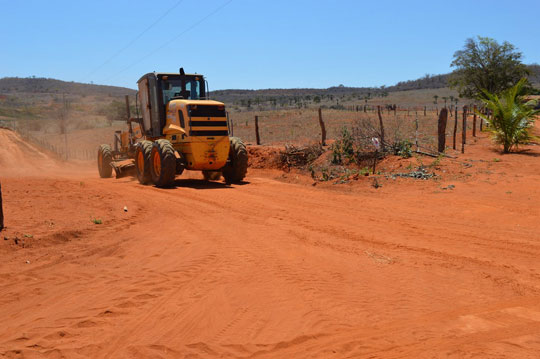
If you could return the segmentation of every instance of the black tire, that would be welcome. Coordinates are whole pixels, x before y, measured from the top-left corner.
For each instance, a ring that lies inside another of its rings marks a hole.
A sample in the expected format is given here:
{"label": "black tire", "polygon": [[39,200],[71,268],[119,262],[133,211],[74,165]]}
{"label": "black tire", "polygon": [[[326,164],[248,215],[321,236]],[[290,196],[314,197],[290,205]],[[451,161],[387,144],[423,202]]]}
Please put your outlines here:
{"label": "black tire", "polygon": [[111,164],[112,160],[112,150],[110,146],[105,144],[101,144],[98,150],[98,158],[97,160],[98,164],[98,168],[99,174],[101,178],[110,178],[112,174],[112,168]]}
{"label": "black tire", "polygon": [[219,171],[211,171],[204,170],[202,171],[205,182],[206,181],[216,181],[220,179],[221,177],[221,172]]}
{"label": "black tire", "polygon": [[185,159],[182,154],[178,152],[178,158],[176,158],[176,175],[181,175],[184,171],[186,166],[186,162]]}
{"label": "black tire", "polygon": [[145,140],[138,143],[136,152],[135,157],[135,164],[137,177],[140,183],[144,185],[152,183],[152,179],[150,171],[150,158],[152,147],[152,142]]}
{"label": "black tire", "polygon": [[161,139],[154,142],[153,145],[150,158],[150,170],[153,182],[158,187],[170,187],[174,182],[176,171],[176,158],[174,153],[175,151],[169,140]]}
{"label": "black tire", "polygon": [[222,173],[226,183],[238,183],[242,181],[247,174],[248,162],[248,155],[246,147],[244,143],[239,138],[235,137],[230,137],[230,146],[229,157],[227,165],[223,168]]}

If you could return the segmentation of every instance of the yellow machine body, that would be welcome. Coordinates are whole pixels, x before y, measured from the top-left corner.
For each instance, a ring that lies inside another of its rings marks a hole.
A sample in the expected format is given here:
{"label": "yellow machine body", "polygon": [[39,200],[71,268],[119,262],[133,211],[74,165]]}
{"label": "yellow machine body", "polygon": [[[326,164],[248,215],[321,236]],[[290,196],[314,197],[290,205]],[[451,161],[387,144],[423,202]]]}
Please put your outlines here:
{"label": "yellow machine body", "polygon": [[[210,100],[187,100],[179,99],[170,101],[166,107],[166,121],[163,131],[164,138],[170,141],[176,151],[184,157],[186,169],[191,170],[219,170],[225,166],[228,158],[230,145],[227,122],[223,103]],[[203,110],[210,109],[210,111]]]}

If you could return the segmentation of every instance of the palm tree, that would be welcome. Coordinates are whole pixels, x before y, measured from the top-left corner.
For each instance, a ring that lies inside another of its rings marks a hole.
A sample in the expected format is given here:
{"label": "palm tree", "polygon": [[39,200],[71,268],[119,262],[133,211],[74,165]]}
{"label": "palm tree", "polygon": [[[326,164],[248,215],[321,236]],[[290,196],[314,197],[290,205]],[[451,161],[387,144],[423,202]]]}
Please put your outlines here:
{"label": "palm tree", "polygon": [[437,95],[435,95],[433,96],[434,100],[434,104],[437,104],[437,101],[439,96]]}
{"label": "palm tree", "polygon": [[523,95],[526,79],[521,79],[512,87],[504,91],[499,95],[483,90],[485,97],[481,99],[489,111],[492,115],[491,117],[484,115],[477,111],[477,114],[489,124],[489,129],[492,133],[495,141],[503,146],[503,152],[508,153],[514,148],[531,140],[532,138],[530,131],[534,123],[534,118],[540,111],[535,109],[536,101],[530,101],[526,102]]}
{"label": "palm tree", "polygon": [[447,103],[448,97],[444,97],[443,95],[442,99],[444,100],[445,104],[445,109],[447,107]]}

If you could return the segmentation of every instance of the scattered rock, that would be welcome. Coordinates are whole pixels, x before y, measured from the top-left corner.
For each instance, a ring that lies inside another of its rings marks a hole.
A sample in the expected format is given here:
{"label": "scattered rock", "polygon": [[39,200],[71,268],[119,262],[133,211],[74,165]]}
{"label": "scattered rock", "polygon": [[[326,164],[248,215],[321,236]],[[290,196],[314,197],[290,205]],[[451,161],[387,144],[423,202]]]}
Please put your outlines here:
{"label": "scattered rock", "polygon": [[409,178],[419,179],[426,180],[432,178],[436,176],[435,173],[428,172],[425,167],[421,166],[417,168],[417,169],[410,172],[404,173],[399,173],[391,174],[390,176],[386,176],[394,180],[396,177]]}
{"label": "scattered rock", "polygon": [[128,210],[127,206],[124,206],[123,210],[125,211],[123,212],[127,212]]}

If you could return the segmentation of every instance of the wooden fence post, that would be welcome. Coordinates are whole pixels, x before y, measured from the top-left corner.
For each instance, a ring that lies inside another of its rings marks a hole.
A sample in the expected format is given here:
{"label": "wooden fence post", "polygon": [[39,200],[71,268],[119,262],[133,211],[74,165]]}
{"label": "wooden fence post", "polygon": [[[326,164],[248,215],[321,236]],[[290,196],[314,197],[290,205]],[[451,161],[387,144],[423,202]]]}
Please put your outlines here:
{"label": "wooden fence post", "polygon": [[455,114],[454,119],[455,119],[454,123],[453,138],[453,149],[456,150],[456,144],[457,126],[458,122],[457,115],[458,115],[457,106],[455,110]]}
{"label": "wooden fence post", "polygon": [[476,137],[476,131],[477,121],[477,117],[476,110],[477,112],[477,107],[475,104],[473,110],[474,111],[473,116],[473,129],[472,136],[475,137]]}
{"label": "wooden fence post", "polygon": [[462,145],[461,152],[464,153],[465,151],[466,139],[467,121],[467,106],[464,106],[463,109],[463,114],[462,133]]}
{"label": "wooden fence post", "polygon": [[2,195],[1,182],[0,185],[0,230],[1,232],[4,228],[4,219],[3,210],[2,199]]}
{"label": "wooden fence post", "polygon": [[382,117],[381,112],[380,105],[377,106],[378,115],[380,126],[381,142],[381,146],[384,152],[385,146],[385,139],[384,126]]}
{"label": "wooden fence post", "polygon": [[260,145],[260,140],[259,129],[258,120],[258,116],[255,116],[255,128],[256,140],[256,144],[259,145]]}
{"label": "wooden fence post", "polygon": [[234,136],[234,126],[232,122],[232,121],[229,116],[229,112],[227,110],[226,115],[227,121],[229,128],[230,134],[233,138]]}
{"label": "wooden fence post", "polygon": [[438,122],[438,152],[442,154],[445,150],[446,132],[446,128],[448,115],[448,111],[446,108],[442,108],[440,112]]}
{"label": "wooden fence post", "polygon": [[326,131],[324,122],[322,116],[322,110],[319,106],[318,113],[319,119],[319,123],[321,128],[322,146],[326,146]]}
{"label": "wooden fence post", "polygon": [[417,153],[419,151],[418,134],[419,126],[418,119],[418,115],[416,112],[415,119],[415,144]]}

